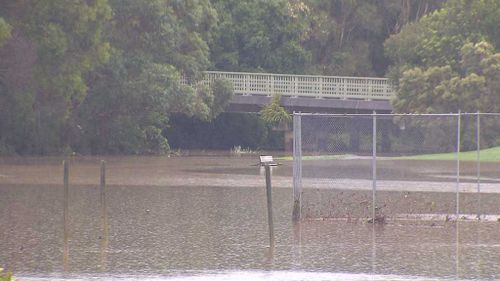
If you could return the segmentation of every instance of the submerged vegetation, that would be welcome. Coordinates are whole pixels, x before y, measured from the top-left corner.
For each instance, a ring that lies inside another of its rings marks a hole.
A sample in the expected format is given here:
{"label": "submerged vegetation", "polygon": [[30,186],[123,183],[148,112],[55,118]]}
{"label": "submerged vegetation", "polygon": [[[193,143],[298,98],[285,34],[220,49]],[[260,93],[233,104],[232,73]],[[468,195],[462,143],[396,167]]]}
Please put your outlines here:
{"label": "submerged vegetation", "polygon": [[250,150],[252,149],[246,148],[242,148],[242,147],[238,145],[239,146],[233,146],[235,147],[231,148],[230,153],[232,156],[240,156],[246,154],[255,154],[259,152],[255,151]]}
{"label": "submerged vegetation", "polygon": [[13,276],[14,275],[10,272],[3,272],[3,268],[0,268],[0,281],[14,281]]}

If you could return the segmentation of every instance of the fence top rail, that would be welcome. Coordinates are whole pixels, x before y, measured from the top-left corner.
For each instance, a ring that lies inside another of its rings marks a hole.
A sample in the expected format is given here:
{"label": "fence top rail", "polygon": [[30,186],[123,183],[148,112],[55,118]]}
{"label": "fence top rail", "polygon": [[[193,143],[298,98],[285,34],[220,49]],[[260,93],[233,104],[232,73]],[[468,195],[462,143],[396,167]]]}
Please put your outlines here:
{"label": "fence top rail", "polygon": [[349,79],[368,80],[372,80],[385,81],[389,82],[390,81],[386,78],[374,77],[363,77],[341,76],[336,76],[314,75],[310,75],[288,74],[284,74],[266,73],[262,73],[240,72],[234,72],[214,71],[204,71],[204,73],[209,74],[224,74],[245,75],[263,76],[267,76],[294,77],[316,78],[340,78]]}
{"label": "fence top rail", "polygon": [[483,115],[496,116],[500,116],[500,113],[496,112],[497,113],[493,112],[481,112],[471,113],[465,112],[460,114],[465,115]]}
{"label": "fence top rail", "polygon": [[496,116],[500,116],[500,113],[482,113],[478,112],[474,113],[463,112],[457,113],[344,113],[340,114],[320,113],[307,113],[295,112],[291,115],[310,116],[333,116],[338,117],[361,116],[444,116],[444,117],[448,116],[471,115],[483,115]]}

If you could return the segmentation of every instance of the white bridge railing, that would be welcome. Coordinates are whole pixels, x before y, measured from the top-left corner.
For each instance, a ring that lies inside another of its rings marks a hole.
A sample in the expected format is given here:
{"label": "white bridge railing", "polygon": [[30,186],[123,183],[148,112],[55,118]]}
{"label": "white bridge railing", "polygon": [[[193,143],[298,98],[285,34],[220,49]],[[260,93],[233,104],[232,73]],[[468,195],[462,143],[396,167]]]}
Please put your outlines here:
{"label": "white bridge railing", "polygon": [[225,79],[233,83],[234,91],[235,95],[261,95],[270,96],[276,93],[284,96],[301,97],[327,98],[346,99],[375,100],[390,100],[395,94],[388,79],[382,78],[349,77],[335,76],[292,75],[284,74],[230,72],[205,71],[202,83],[209,85],[217,79]]}

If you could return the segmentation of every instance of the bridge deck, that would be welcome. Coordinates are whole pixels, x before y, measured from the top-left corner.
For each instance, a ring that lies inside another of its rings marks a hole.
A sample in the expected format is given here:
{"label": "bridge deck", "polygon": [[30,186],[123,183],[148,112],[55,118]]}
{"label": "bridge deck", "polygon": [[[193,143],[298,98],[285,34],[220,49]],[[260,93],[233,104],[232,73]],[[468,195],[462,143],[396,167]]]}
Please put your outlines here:
{"label": "bridge deck", "polygon": [[271,96],[276,93],[284,96],[299,97],[327,98],[363,100],[378,100],[389,101],[393,97],[395,93],[388,80],[384,78],[329,76],[295,75],[283,74],[257,73],[231,72],[206,71],[202,83],[209,85],[217,79],[226,79],[232,83],[235,95]]}

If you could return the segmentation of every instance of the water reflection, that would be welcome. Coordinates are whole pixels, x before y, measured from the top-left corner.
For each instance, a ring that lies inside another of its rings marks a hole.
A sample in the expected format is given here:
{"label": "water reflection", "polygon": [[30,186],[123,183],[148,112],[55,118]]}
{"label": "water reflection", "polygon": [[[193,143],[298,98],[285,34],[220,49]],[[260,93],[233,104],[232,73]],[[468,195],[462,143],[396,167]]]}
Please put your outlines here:
{"label": "water reflection", "polygon": [[[138,280],[133,278],[188,280],[342,280],[473,279],[500,279],[500,224],[496,222],[479,223],[475,222],[390,222],[385,225],[329,220],[313,220],[295,224],[291,222],[291,188],[273,187],[276,248],[269,248],[266,201],[265,181],[258,168],[250,166],[256,159],[192,158],[185,159],[139,158],[114,159],[108,160],[105,186],[99,183],[99,159],[72,162],[70,178],[69,196],[68,225],[70,234],[68,242],[69,260],[64,262],[64,222],[61,218],[64,196],[60,163],[50,163],[43,167],[29,165],[16,167],[28,171],[17,184],[0,180],[0,264],[21,276],[58,278],[63,277],[75,280],[99,279],[108,280]],[[41,172],[58,175],[58,184],[49,182],[35,183]],[[237,188],[226,185],[215,185],[223,178],[240,183]],[[218,166],[221,173],[201,173],[211,163]],[[273,177],[283,175],[292,167],[284,165],[275,170]],[[4,165],[0,165],[2,173],[13,177],[17,174]],[[178,186],[166,182],[170,179],[174,182],[197,181],[190,186],[185,184]],[[255,185],[242,186],[246,176],[254,178]],[[209,178],[206,185],[202,184],[204,176]],[[254,169],[241,174],[237,172],[245,169]],[[155,184],[147,186],[148,178]]]}
{"label": "water reflection", "polygon": [[261,280],[270,281],[295,281],[338,280],[361,281],[390,281],[419,280],[431,281],[432,280],[451,280],[446,279],[410,276],[388,275],[359,274],[343,273],[310,272],[306,271],[267,271],[251,270],[249,271],[226,271],[222,272],[214,271],[184,272],[182,274],[169,276],[147,275],[123,275],[103,276],[87,275],[83,274],[62,279],[55,276],[48,278],[27,277],[22,279],[28,281],[52,281],[73,280],[78,281],[82,280],[125,281],[145,280],[156,281],[226,281],[230,280],[247,281],[257,281]]}
{"label": "water reflection", "polygon": [[100,255],[100,263],[101,271],[105,272],[107,267],[107,255],[109,240],[108,212],[107,211],[106,188],[106,168],[105,161],[101,161],[100,186],[100,196],[101,218],[101,222],[102,234],[99,238],[101,239]]}

